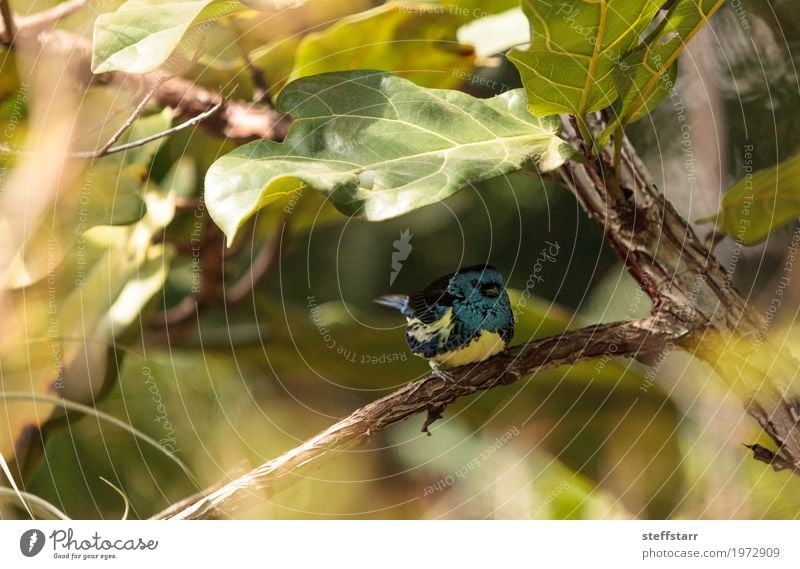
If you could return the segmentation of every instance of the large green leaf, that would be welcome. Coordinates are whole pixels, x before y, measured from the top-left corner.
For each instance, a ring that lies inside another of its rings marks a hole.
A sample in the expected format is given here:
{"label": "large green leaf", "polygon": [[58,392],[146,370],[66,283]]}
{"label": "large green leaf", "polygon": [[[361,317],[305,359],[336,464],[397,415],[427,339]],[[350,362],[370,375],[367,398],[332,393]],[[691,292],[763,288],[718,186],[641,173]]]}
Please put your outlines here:
{"label": "large green leaf", "polygon": [[170,2],[159,0],[129,0],[115,11],[99,16],[95,22],[92,61],[92,70],[96,73],[115,71],[124,71],[132,73],[146,73],[157,69],[172,53],[190,27],[214,20],[244,9],[243,5],[235,0],[177,0]]}
{"label": "large green leaf", "polygon": [[764,240],[772,230],[794,221],[800,216],[800,154],[769,168],[762,169],[740,180],[724,194],[717,227],[743,244],[754,244]]}
{"label": "large green leaf", "polygon": [[278,99],[277,109],[293,115],[295,119],[284,144],[263,140],[244,145],[216,161],[207,172],[205,184],[208,210],[231,241],[241,225],[262,206],[307,186],[328,194],[333,203],[346,214],[359,214],[373,221],[391,218],[444,199],[470,184],[518,170],[529,164],[544,171],[559,167],[573,150],[557,136],[557,121],[542,121],[527,114],[524,93],[518,89],[484,101],[456,91],[427,89],[386,73],[361,71],[324,74],[299,80],[285,87]]}
{"label": "large green leaf", "polygon": [[724,0],[678,0],[672,7],[664,20],[656,31],[648,38],[646,42],[630,53],[624,60],[618,71],[617,82],[622,101],[617,120],[609,127],[609,132],[618,124],[626,125],[646,115],[664,99],[674,85],[677,59],[689,41],[707,22],[709,17],[722,5]]}
{"label": "large green leaf", "polygon": [[531,44],[526,50],[513,50],[509,56],[520,71],[527,94],[531,111],[539,117],[563,112],[580,115],[607,107],[618,98],[614,74],[621,59],[636,46],[664,0],[602,0],[590,2],[582,0],[555,2],[548,0],[523,0],[522,7],[531,23]]}
{"label": "large green leaf", "polygon": [[457,29],[469,19],[454,11],[445,11],[438,7],[417,3],[389,3],[370,10],[344,18],[326,30],[306,36],[297,49],[294,68],[288,81],[325,72],[352,69],[376,69],[397,73],[421,85],[429,87],[450,88],[458,86],[474,67],[474,53],[472,47],[458,42],[456,38]]}

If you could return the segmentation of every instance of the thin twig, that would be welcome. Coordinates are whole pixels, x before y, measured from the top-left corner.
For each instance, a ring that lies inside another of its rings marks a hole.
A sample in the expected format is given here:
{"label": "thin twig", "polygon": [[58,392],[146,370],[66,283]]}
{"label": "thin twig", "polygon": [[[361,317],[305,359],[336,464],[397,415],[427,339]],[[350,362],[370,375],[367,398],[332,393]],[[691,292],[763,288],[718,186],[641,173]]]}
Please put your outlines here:
{"label": "thin twig", "polygon": [[10,4],[10,0],[0,0],[0,14],[2,18],[4,26],[4,42],[7,46],[11,46],[17,34],[17,29]]}
{"label": "thin twig", "polygon": [[272,235],[261,247],[246,273],[235,282],[227,291],[226,300],[230,303],[237,303],[250,294],[264,277],[274,266],[279,256],[284,237],[284,233],[287,226],[285,218]]}
{"label": "thin twig", "polygon": [[104,145],[95,151],[94,157],[101,157],[106,155],[112,147],[144,112],[148,104],[158,89],[168,78],[166,75],[155,82],[125,122],[121,126],[107,141]]}
{"label": "thin twig", "polygon": [[[107,144],[97,150],[67,153],[66,156],[70,158],[85,159],[95,159],[139,147],[159,139],[164,138],[201,122],[216,113],[226,102],[226,100],[222,100],[208,110],[183,122],[178,125],[151,135],[117,146],[106,148]],[[15,155],[25,155],[32,154],[32,151],[16,149],[8,146],[0,144],[0,153]]]}
{"label": "thin twig", "polygon": [[231,19],[230,25],[237,36],[234,41],[246,67],[250,75],[253,86],[253,95],[252,102],[259,103],[268,102],[269,92],[269,86],[264,75],[263,71],[254,64],[245,46],[243,46],[240,40],[243,35],[241,28],[235,19]]}
{"label": "thin twig", "polygon": [[[224,102],[220,112],[212,118],[210,111],[222,100],[219,93],[199,86],[194,82],[178,76],[160,86],[154,97],[160,106],[178,109],[181,118],[191,118],[206,113],[209,119],[204,122],[204,128],[235,141],[248,141],[257,138],[282,140],[291,122],[289,117],[278,112],[266,104],[255,104],[232,100]],[[148,88],[164,74],[162,70],[145,75],[116,72],[95,76],[90,73],[91,45],[89,40],[64,30],[48,30],[47,27],[88,4],[89,0],[69,0],[57,6],[18,20],[17,35],[25,35],[33,41],[13,44],[15,49],[23,49],[36,56],[43,45],[74,58],[76,54],[81,54],[78,66],[83,72],[79,75],[89,81],[98,81],[115,84],[125,89],[137,92]],[[0,151],[18,154],[25,153],[3,146]]]}
{"label": "thin twig", "polygon": [[101,154],[101,149],[93,151],[69,153],[69,156],[73,158],[83,158],[90,159],[97,158],[139,147],[159,139],[169,136],[187,128],[196,125],[217,112],[225,103],[224,99],[215,105],[210,109],[178,125],[146,137],[114,147],[108,148]]}
{"label": "thin twig", "polygon": [[[113,146],[145,111],[147,105],[163,84],[176,76],[179,72],[171,74],[166,74],[159,77],[154,81],[151,87],[128,118],[121,126],[108,140],[104,145],[88,157],[93,158],[98,158],[116,152],[126,150],[125,145],[117,147],[119,150],[112,149]],[[204,42],[201,41],[189,65],[194,65],[199,59],[202,53]],[[208,111],[206,116],[209,116],[218,110],[225,101],[224,97],[217,105]],[[183,124],[178,127],[184,128]]]}

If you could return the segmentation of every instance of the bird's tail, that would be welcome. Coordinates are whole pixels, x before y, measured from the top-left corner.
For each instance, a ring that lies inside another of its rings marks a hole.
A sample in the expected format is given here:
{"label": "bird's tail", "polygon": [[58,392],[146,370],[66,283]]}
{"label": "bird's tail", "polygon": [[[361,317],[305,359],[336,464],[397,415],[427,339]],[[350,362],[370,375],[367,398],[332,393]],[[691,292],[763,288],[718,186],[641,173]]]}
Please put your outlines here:
{"label": "bird's tail", "polygon": [[396,309],[402,312],[407,308],[409,297],[405,295],[393,294],[395,295],[383,295],[374,300],[376,303]]}

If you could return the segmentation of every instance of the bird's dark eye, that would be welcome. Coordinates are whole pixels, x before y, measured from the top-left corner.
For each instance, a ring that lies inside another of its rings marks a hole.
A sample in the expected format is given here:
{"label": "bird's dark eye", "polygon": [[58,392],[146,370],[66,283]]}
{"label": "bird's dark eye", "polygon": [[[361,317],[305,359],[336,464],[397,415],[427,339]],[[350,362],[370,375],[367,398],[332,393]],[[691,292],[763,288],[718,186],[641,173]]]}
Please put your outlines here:
{"label": "bird's dark eye", "polygon": [[484,296],[491,298],[496,298],[500,296],[501,291],[501,287],[494,283],[489,283],[482,286],[481,291]]}
{"label": "bird's dark eye", "polygon": [[477,279],[473,279],[471,282],[472,287],[474,288],[478,288],[479,285],[479,281]]}

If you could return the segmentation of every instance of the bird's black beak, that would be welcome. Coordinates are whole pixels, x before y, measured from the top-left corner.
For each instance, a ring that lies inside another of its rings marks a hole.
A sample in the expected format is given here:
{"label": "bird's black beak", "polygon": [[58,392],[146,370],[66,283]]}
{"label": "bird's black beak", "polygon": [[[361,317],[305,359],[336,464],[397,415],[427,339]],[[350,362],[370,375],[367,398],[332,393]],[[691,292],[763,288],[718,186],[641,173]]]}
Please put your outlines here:
{"label": "bird's black beak", "polygon": [[501,287],[496,284],[492,283],[483,286],[482,291],[485,296],[491,298],[495,298],[499,297],[502,291]]}

